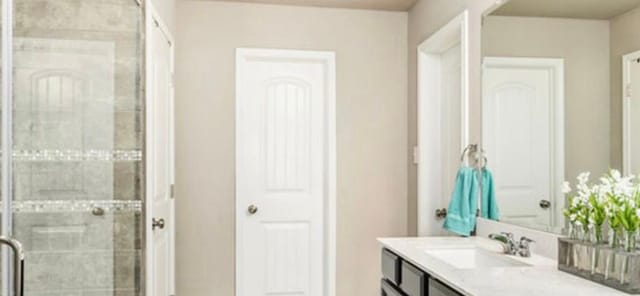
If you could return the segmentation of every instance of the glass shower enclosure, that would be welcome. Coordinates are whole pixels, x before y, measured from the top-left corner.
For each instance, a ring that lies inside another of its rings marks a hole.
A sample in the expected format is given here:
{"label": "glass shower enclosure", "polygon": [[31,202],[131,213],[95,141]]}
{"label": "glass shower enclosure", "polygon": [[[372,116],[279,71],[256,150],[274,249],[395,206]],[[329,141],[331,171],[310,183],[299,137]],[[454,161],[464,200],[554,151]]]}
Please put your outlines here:
{"label": "glass shower enclosure", "polygon": [[[130,296],[143,294],[143,234],[144,158],[143,39],[144,17],[142,4],[134,0],[2,0],[2,73],[1,128],[2,136],[1,236],[15,238],[24,247],[24,296]],[[15,295],[13,253],[5,246],[0,259],[2,274],[2,296]]]}

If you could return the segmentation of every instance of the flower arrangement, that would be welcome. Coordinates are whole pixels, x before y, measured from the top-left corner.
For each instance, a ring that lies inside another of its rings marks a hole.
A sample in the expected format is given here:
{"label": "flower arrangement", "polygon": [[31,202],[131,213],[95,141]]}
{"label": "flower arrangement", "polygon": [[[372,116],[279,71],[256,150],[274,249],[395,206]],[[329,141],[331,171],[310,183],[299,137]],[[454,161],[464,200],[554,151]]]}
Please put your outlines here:
{"label": "flower arrangement", "polygon": [[603,227],[607,222],[610,230],[609,243],[612,247],[617,247],[623,234],[625,251],[632,251],[635,247],[635,238],[640,226],[640,180],[634,176],[622,176],[618,170],[612,170],[607,174],[600,178],[598,183],[589,183],[590,172],[581,173],[577,178],[576,189],[572,189],[569,182],[565,182],[563,186],[563,192],[568,195],[568,207],[563,211],[570,224],[572,237],[599,243],[604,243],[602,232]]}

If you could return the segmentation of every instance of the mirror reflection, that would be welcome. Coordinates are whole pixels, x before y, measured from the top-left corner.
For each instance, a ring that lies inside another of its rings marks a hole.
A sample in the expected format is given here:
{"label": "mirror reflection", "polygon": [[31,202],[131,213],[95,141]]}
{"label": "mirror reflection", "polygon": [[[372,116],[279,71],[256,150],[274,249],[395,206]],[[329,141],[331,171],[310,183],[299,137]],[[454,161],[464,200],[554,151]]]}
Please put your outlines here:
{"label": "mirror reflection", "polygon": [[489,169],[493,172],[495,192],[499,207],[501,221],[559,233],[566,223],[563,214],[566,199],[562,190],[564,180],[574,181],[581,172],[590,172],[592,177],[602,176],[613,168],[628,174],[640,174],[640,35],[637,31],[640,26],[640,0],[512,0],[499,7],[483,19],[483,147],[489,160]]}

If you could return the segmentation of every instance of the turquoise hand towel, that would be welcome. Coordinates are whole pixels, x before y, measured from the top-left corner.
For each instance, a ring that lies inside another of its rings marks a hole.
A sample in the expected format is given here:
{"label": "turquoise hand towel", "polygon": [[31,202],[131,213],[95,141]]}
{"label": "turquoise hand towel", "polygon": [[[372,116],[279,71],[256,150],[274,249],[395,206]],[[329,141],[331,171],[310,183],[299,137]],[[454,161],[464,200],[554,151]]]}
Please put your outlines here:
{"label": "turquoise hand towel", "polygon": [[461,167],[457,174],[454,190],[450,201],[446,218],[443,227],[449,231],[462,236],[469,236],[475,228],[476,217],[478,185],[475,170],[469,167]]}
{"label": "turquoise hand towel", "polygon": [[495,193],[493,178],[492,174],[489,170],[485,168],[482,172],[482,177],[483,183],[482,190],[481,215],[484,218],[497,221],[499,220],[499,211]]}

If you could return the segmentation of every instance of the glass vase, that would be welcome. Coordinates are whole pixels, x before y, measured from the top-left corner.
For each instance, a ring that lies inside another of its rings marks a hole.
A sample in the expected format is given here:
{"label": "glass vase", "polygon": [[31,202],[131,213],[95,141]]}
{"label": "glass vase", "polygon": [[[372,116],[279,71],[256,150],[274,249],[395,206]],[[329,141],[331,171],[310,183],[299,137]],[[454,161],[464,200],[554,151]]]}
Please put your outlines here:
{"label": "glass vase", "polygon": [[625,233],[623,246],[625,251],[628,252],[632,252],[635,250],[636,246],[636,231],[626,231]]}
{"label": "glass vase", "polygon": [[569,223],[568,228],[568,238],[572,240],[579,240],[579,229],[582,228],[578,226],[573,223]]}
{"label": "glass vase", "polygon": [[602,230],[602,226],[600,225],[601,226],[594,225],[590,230],[590,239],[591,243],[597,244],[601,244],[604,242]]}
{"label": "glass vase", "polygon": [[579,240],[583,241],[584,242],[590,242],[591,240],[591,232],[588,226],[582,226],[580,231],[579,234]]}
{"label": "glass vase", "polygon": [[620,247],[621,243],[621,239],[622,237],[621,232],[619,229],[615,229],[611,228],[613,229],[609,229],[608,242],[609,247],[613,248],[611,249],[616,249]]}

